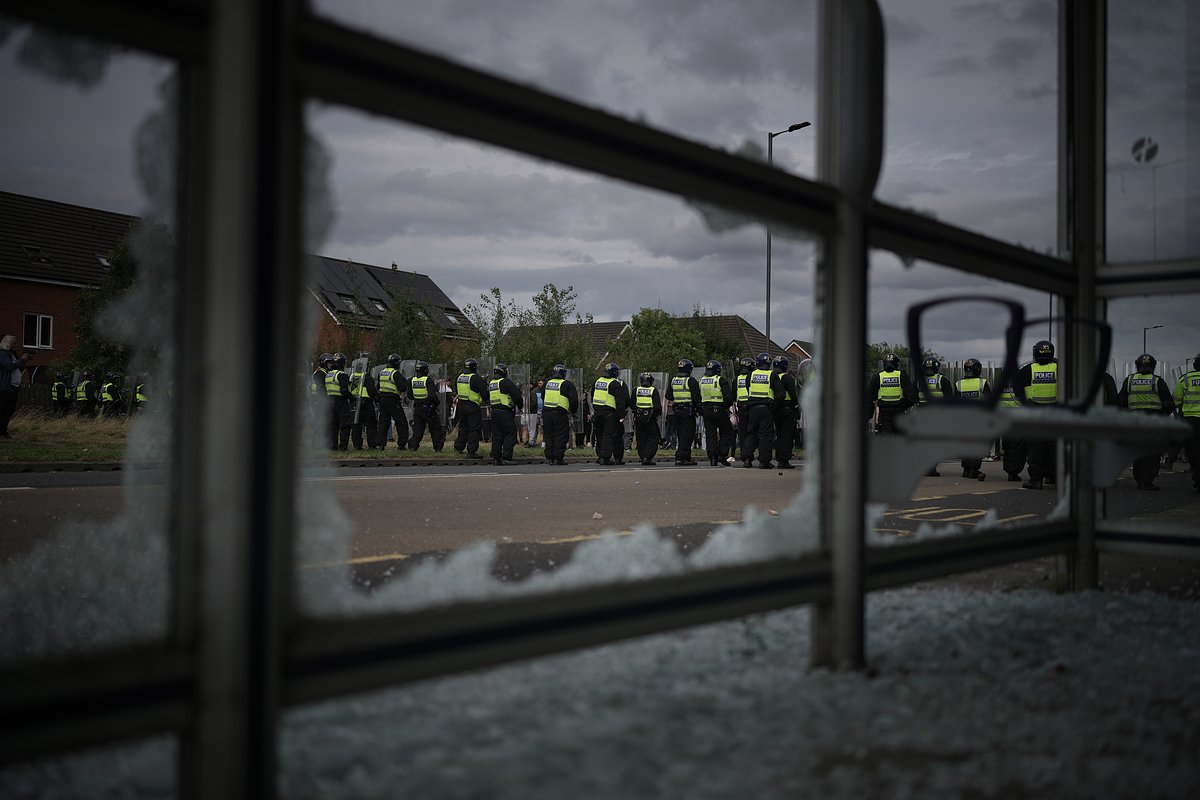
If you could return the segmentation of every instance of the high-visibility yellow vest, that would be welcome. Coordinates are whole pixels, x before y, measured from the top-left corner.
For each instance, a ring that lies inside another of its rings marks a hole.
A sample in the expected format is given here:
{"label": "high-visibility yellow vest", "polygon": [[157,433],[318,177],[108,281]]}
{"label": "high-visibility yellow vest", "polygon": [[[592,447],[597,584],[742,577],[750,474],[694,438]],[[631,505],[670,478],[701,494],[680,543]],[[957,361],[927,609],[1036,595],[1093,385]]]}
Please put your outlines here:
{"label": "high-visibility yellow vest", "polygon": [[1127,376],[1125,386],[1127,393],[1128,408],[1132,410],[1141,410],[1162,411],[1162,401],[1157,390],[1158,376],[1151,374],[1135,373]]}
{"label": "high-visibility yellow vest", "polygon": [[381,394],[399,396],[397,385],[395,380],[395,376],[398,370],[394,368],[388,367],[379,372],[378,389]]}
{"label": "high-visibility yellow vest", "polygon": [[781,384],[785,393],[785,404],[792,404],[795,399],[792,394],[788,386],[787,382],[783,381],[783,373],[780,373],[781,379]]}
{"label": "high-visibility yellow vest", "polygon": [[594,406],[599,406],[611,408],[615,410],[616,406],[615,398],[610,392],[609,386],[620,385],[618,380],[605,377],[600,377],[595,383],[592,401]]}
{"label": "high-visibility yellow vest", "polygon": [[85,380],[76,385],[75,392],[75,401],[84,401],[88,400],[88,391],[91,386],[91,382]]}
{"label": "high-visibility yellow vest", "polygon": [[1057,402],[1058,365],[1054,362],[1043,365],[1035,363],[1031,364],[1031,384],[1025,388],[1025,395],[1026,399],[1038,404],[1052,404]]}
{"label": "high-visibility yellow vest", "polygon": [[545,383],[545,391],[543,404],[545,409],[554,408],[559,408],[569,412],[570,408],[569,400],[562,392],[562,387],[568,382],[564,379],[553,379]]}
{"label": "high-visibility yellow vest", "polygon": [[637,409],[653,409],[653,399],[654,387],[638,387],[636,390],[636,396],[635,400]]}
{"label": "high-visibility yellow vest", "polygon": [[720,376],[715,375],[711,376],[704,376],[699,380],[702,403],[714,403],[718,404],[722,403],[723,399],[720,383]]}
{"label": "high-visibility yellow vest", "polygon": [[1180,378],[1174,390],[1174,398],[1177,405],[1185,417],[1200,417],[1200,371],[1191,371]]}
{"label": "high-visibility yellow vest", "polygon": [[482,395],[474,390],[471,385],[472,374],[464,373],[459,375],[456,381],[456,392],[461,400],[467,400],[478,404],[482,404]]}
{"label": "high-visibility yellow vest", "polygon": [[737,382],[737,393],[736,398],[738,403],[745,403],[749,398],[749,374],[738,375]]}
{"label": "high-visibility yellow vest", "polygon": [[692,397],[688,383],[688,376],[674,376],[671,382],[672,398],[675,405],[690,405],[692,402]]}
{"label": "high-visibility yellow vest", "polygon": [[427,400],[429,397],[428,376],[414,376],[410,383],[414,400]]}
{"label": "high-visibility yellow vest", "polygon": [[928,402],[927,398],[941,399],[945,396],[942,390],[942,375],[940,373],[930,376],[925,376],[925,382],[926,386],[925,391],[919,399],[919,402],[923,403]]}
{"label": "high-visibility yellow vest", "polygon": [[308,389],[311,397],[318,393],[318,386],[323,387],[327,375],[327,371],[323,369],[318,369],[313,372],[310,380]]}
{"label": "high-visibility yellow vest", "polygon": [[135,402],[139,405],[145,404],[148,400],[148,397],[145,393],[145,384],[137,384],[135,391]]}
{"label": "high-visibility yellow vest", "polygon": [[64,382],[58,381],[52,385],[52,400],[56,402],[67,399],[68,395],[68,387]]}
{"label": "high-visibility yellow vest", "polygon": [[959,394],[963,399],[980,400],[983,398],[983,390],[986,385],[985,379],[981,378],[964,378],[957,381],[956,388]]}
{"label": "high-visibility yellow vest", "polygon": [[903,400],[903,388],[901,384],[901,373],[898,369],[893,371],[881,371],[879,374],[879,387],[877,393],[877,400],[883,402],[898,402]]}
{"label": "high-visibility yellow vest", "polygon": [[339,378],[343,373],[339,370],[335,369],[328,372],[325,379],[326,396],[337,398],[342,396],[342,392]]}
{"label": "high-visibility yellow vest", "polygon": [[107,382],[101,386],[100,400],[103,402],[114,402],[118,399],[114,392],[116,384],[112,382]]}
{"label": "high-visibility yellow vest", "polygon": [[759,400],[763,399],[774,400],[775,396],[774,390],[771,384],[771,378],[774,373],[768,369],[756,369],[749,375],[749,399],[754,400]]}
{"label": "high-visibility yellow vest", "polygon": [[350,374],[350,379],[352,395],[356,395],[365,398],[369,399],[369,393],[365,381],[365,374],[360,372],[355,372]]}
{"label": "high-visibility yellow vest", "polygon": [[503,378],[496,377],[491,380],[488,385],[490,402],[493,407],[499,407],[512,409],[514,406],[514,402],[510,394],[502,392],[500,388]]}
{"label": "high-visibility yellow vest", "polygon": [[1020,403],[1017,399],[1015,391],[1012,386],[1006,386],[1000,394],[999,403],[1001,407],[1010,408],[1020,407]]}

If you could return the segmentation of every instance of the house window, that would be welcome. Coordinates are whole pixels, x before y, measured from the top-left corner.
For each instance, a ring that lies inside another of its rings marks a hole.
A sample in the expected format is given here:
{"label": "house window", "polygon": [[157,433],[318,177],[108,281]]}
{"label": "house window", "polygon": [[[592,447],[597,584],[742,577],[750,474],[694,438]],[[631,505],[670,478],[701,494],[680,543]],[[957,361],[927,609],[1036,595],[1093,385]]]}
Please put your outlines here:
{"label": "house window", "polygon": [[47,315],[33,314],[24,314],[24,347],[49,349],[53,348],[53,318]]}
{"label": "house window", "polygon": [[373,302],[375,306],[380,313],[386,313],[386,308],[383,303],[375,299]]}
{"label": "house window", "polygon": [[362,314],[363,312],[361,307],[355,298],[349,295],[339,294],[338,296],[347,307],[352,314]]}
{"label": "house window", "polygon": [[23,245],[22,248],[29,259],[31,263],[41,265],[49,265],[52,263],[50,258],[44,254],[40,247],[34,246]]}
{"label": "house window", "polygon": [[458,326],[462,324],[459,319],[452,313],[446,312],[446,316],[452,325]]}

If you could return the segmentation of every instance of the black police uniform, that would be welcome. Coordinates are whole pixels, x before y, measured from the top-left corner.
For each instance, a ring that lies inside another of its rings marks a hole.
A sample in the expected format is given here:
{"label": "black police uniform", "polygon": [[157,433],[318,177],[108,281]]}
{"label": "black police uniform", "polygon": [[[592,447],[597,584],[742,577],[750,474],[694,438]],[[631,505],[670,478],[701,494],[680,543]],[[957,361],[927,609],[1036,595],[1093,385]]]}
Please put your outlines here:
{"label": "black police uniform", "polygon": [[375,440],[376,445],[381,451],[386,448],[391,424],[395,423],[397,448],[403,450],[408,448],[409,428],[407,418],[403,408],[403,399],[409,394],[409,382],[400,370],[389,365],[380,371],[377,386],[379,406],[379,417]]}
{"label": "black police uniform", "polygon": [[428,376],[413,376],[409,386],[409,395],[413,403],[412,434],[408,444],[409,449],[413,451],[418,450],[427,427],[429,431],[434,452],[441,452],[445,442],[445,429],[442,425],[438,410],[440,404],[437,382]]}
{"label": "black police uniform", "polygon": [[795,376],[788,372],[781,372],[780,379],[784,395],[783,401],[778,407],[775,419],[775,452],[779,468],[790,469],[796,431],[796,421],[799,415],[799,389]]}
{"label": "black police uniform", "polygon": [[326,393],[330,403],[329,412],[330,440],[331,450],[346,450],[349,444],[351,419],[350,404],[351,394],[348,373],[336,367],[326,373]]}
{"label": "black police uniform", "polygon": [[[874,430],[878,434],[896,435],[897,431],[894,422],[896,417],[917,403],[917,396],[915,388],[907,373],[902,369],[883,371],[872,376],[867,387],[867,397],[869,408],[868,419],[874,418],[874,407],[879,408],[879,420]],[[899,393],[898,400],[895,392]]]}
{"label": "black police uniform", "polygon": [[491,459],[495,464],[514,463],[513,452],[517,436],[516,414],[522,413],[524,409],[522,395],[517,385],[507,377],[493,376],[488,385],[488,394],[491,413],[492,432],[491,441]]}
{"label": "black police uniform", "polygon": [[[734,403],[735,395],[732,384],[719,374],[705,375],[700,382],[701,389],[702,415],[704,425],[706,451],[710,466],[726,466],[733,442],[733,430],[728,408]],[[719,402],[711,402],[708,398],[718,393],[721,398]]]}
{"label": "black police uniform", "polygon": [[[1119,407],[1147,414],[1168,416],[1174,413],[1176,407],[1171,389],[1162,378],[1154,374],[1138,372],[1127,376],[1116,398]],[[1132,473],[1138,488],[1154,490],[1158,488],[1154,483],[1160,471],[1160,453],[1150,453],[1133,460]]]}
{"label": "black police uniform", "polygon": [[[543,409],[544,453],[548,463],[565,465],[565,452],[569,444],[571,429],[571,416],[579,412],[579,392],[570,380],[565,378],[552,378],[546,382]],[[555,391],[562,400],[555,402],[551,400]],[[566,402],[566,408],[562,407],[561,402]]]}
{"label": "black police uniform", "polygon": [[677,447],[675,455],[675,463],[681,465],[693,465],[697,463],[692,458],[692,449],[696,433],[696,417],[701,411],[701,395],[698,382],[689,375],[676,375],[672,380],[671,392],[673,403],[673,414],[677,439]]}
{"label": "black police uniform", "polygon": [[71,386],[62,380],[57,380],[52,384],[51,393],[55,416],[60,417],[65,417],[71,408],[72,400]]}
{"label": "black police uniform", "polygon": [[[455,451],[459,453],[465,452],[470,457],[477,457],[481,435],[481,405],[488,392],[487,381],[477,373],[461,373],[456,380],[456,392],[458,396],[455,419],[458,430],[454,444]],[[479,402],[472,399],[472,395],[479,397]]]}
{"label": "black police uniform", "polygon": [[[1046,397],[1038,398],[1037,387],[1045,387],[1048,398],[1051,389],[1056,390],[1059,376],[1057,361],[1051,358],[1046,364],[1040,364],[1036,361],[1021,368],[1014,383],[1014,390],[1018,401],[1026,407],[1056,406],[1057,400],[1047,400]],[[1042,483],[1054,484],[1056,480],[1056,440],[1026,440],[1027,449],[1028,469],[1030,481],[1024,484],[1027,488],[1041,488]]]}
{"label": "black police uniform", "polygon": [[[593,420],[598,461],[603,464],[623,464],[624,442],[624,421],[629,405],[629,391],[620,379],[603,376],[597,379],[592,396]],[[601,401],[597,404],[597,392],[606,392],[612,402],[611,406]]]}
{"label": "black police uniform", "polygon": [[661,395],[656,387],[637,386],[634,391],[634,396],[631,402],[634,415],[634,430],[640,463],[644,465],[652,465],[657,454],[659,439],[659,429],[658,420],[661,415],[662,404]]}
{"label": "black police uniform", "polygon": [[375,411],[375,402],[378,397],[378,392],[373,378],[367,371],[361,373],[353,373],[350,381],[352,397],[350,403],[351,425],[351,440],[356,450],[362,450],[364,446],[363,432],[366,431],[366,446],[373,449],[379,446],[376,440],[377,428],[377,419]]}
{"label": "black police uniform", "polygon": [[775,442],[774,422],[777,415],[777,409],[783,400],[783,389],[779,374],[768,367],[754,369],[750,374],[749,388],[750,394],[747,404],[748,412],[748,428],[742,457],[743,467],[752,467],[755,451],[759,452],[760,468],[773,468],[772,459]]}

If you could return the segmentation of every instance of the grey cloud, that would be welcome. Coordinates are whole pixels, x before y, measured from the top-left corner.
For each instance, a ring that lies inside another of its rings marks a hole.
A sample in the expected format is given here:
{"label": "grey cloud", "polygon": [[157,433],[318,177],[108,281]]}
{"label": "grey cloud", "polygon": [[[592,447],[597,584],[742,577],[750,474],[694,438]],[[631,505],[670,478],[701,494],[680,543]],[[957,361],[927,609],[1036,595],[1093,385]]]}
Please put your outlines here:
{"label": "grey cloud", "polygon": [[598,73],[595,63],[603,58],[590,53],[585,54],[560,42],[553,42],[542,50],[539,59],[544,76],[541,82],[546,89],[569,97],[587,97],[595,95],[594,84],[594,76]]}
{"label": "grey cloud", "polygon": [[954,77],[966,74],[975,74],[982,73],[983,69],[981,64],[975,57],[964,55],[941,59],[926,72],[927,77]]}
{"label": "grey cloud", "polygon": [[989,1],[959,5],[952,11],[956,18],[970,22],[1003,22],[1035,27],[1042,29],[1052,29],[1057,26],[1058,18],[1056,4],[1047,0],[1027,0],[1019,3]]}
{"label": "grey cloud", "polygon": [[1024,37],[1004,37],[994,43],[987,58],[988,65],[994,68],[1012,72],[1022,70],[1040,53],[1043,47],[1039,42],[1033,39]]}
{"label": "grey cloud", "polygon": [[1012,95],[1015,99],[1022,100],[1038,101],[1049,99],[1057,98],[1058,94],[1057,87],[1053,84],[1046,82],[1025,86],[1019,86],[1012,90]]}
{"label": "grey cloud", "polygon": [[885,24],[885,33],[888,46],[903,47],[917,43],[927,38],[929,32],[925,27],[911,17],[905,16],[897,16],[889,12],[890,6],[883,9]]}

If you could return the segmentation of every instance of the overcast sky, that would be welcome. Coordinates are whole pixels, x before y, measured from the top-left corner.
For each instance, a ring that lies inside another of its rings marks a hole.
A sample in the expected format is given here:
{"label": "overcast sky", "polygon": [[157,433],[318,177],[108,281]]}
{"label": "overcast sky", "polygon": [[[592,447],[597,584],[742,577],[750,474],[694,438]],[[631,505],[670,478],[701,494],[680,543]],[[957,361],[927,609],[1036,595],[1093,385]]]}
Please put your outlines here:
{"label": "overcast sky", "polygon": [[[493,286],[523,303],[546,282],[577,287],[580,309],[600,320],[627,319],[644,305],[686,314],[695,304],[763,326],[765,235],[760,225],[714,235],[696,210],[675,198],[351,110],[313,105],[308,114],[311,130],[331,157],[330,186],[337,212],[321,254],[427,273],[462,307]],[[763,155],[766,133],[806,119],[815,126],[775,139],[775,165],[806,177],[814,177],[816,106],[815,4],[810,0],[656,0],[560,0],[396,2],[318,0],[317,9],[416,46],[717,147]],[[888,38],[887,149],[879,197],[1045,253],[1056,248],[1057,11],[1051,0],[991,2],[884,1]],[[1185,239],[1185,191],[1187,142],[1186,107],[1196,139],[1196,101],[1185,102],[1184,0],[1163,0],[1152,5],[1114,0],[1109,152],[1110,254],[1115,261],[1200,255]],[[14,112],[0,129],[0,189],[129,213],[145,212],[132,165],[134,127],[158,102],[158,85],[171,71],[168,65],[126,55],[113,59],[89,90],[55,81],[15,65],[26,32],[7,30],[0,48],[0,90]],[[900,342],[906,305],[941,295],[984,290],[1021,300],[1032,317],[1045,314],[1048,297],[931,265],[904,266],[890,253],[873,258],[870,339]],[[1195,298],[1120,301],[1114,308],[1117,361],[1129,361],[1141,351],[1142,326],[1163,324],[1149,335],[1150,351],[1176,364],[1200,350]],[[813,243],[776,234],[774,245],[772,336],[777,342],[813,338]],[[931,320],[926,343],[950,359],[1000,360],[999,317],[973,306]],[[1141,135],[1161,143],[1156,162],[1135,163],[1129,147]]]}

